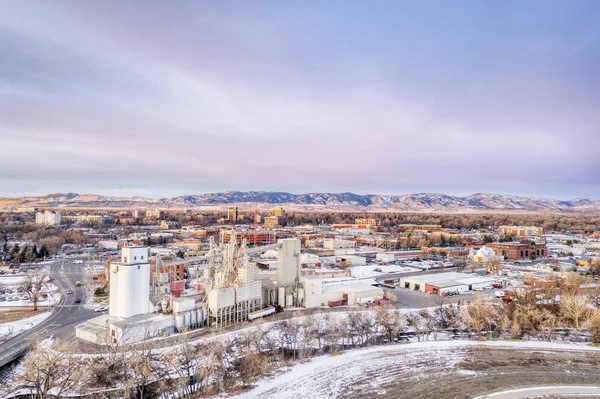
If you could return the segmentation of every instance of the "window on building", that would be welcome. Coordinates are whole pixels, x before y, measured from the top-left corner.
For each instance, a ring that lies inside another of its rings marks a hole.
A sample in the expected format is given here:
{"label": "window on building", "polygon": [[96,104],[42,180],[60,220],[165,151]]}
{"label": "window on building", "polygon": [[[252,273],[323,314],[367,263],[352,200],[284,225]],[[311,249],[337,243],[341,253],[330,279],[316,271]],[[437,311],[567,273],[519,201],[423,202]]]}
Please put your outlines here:
{"label": "window on building", "polygon": [[138,264],[137,269],[140,270],[140,266]]}
{"label": "window on building", "polygon": [[137,256],[134,256],[134,261],[137,260]]}

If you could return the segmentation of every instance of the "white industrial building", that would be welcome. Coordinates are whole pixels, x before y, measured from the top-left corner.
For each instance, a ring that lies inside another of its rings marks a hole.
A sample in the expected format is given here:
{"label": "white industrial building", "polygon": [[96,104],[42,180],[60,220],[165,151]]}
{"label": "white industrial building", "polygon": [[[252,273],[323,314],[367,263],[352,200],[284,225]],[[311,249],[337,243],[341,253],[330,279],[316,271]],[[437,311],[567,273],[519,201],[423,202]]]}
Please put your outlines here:
{"label": "white industrial building", "polygon": [[353,241],[340,239],[326,239],[324,240],[323,241],[323,248],[328,249],[354,248],[357,242]]}
{"label": "white industrial building", "polygon": [[317,276],[304,276],[299,279],[304,288],[305,297],[303,305],[307,308],[326,306],[331,301],[337,301],[341,300],[345,305],[353,305],[372,302],[383,298],[384,294],[383,289],[376,287],[357,279],[351,277],[324,279]]}
{"label": "white industrial building", "polygon": [[479,288],[491,286],[495,279],[476,275],[454,272],[439,273],[405,277],[400,278],[399,287],[406,288],[414,291],[418,291],[441,295],[447,294],[449,292],[467,292]]}
{"label": "white industrial building", "polygon": [[335,260],[345,266],[355,266],[366,265],[366,258],[361,256],[351,255],[344,255],[340,256],[337,256]]}
{"label": "white industrial building", "polygon": [[138,315],[150,313],[153,306],[150,300],[150,266],[148,257],[149,253],[147,247],[123,247],[120,262],[114,262],[110,264],[110,290],[109,315],[123,319]]}
{"label": "white industrial building", "polygon": [[[149,251],[147,247],[122,247],[120,262],[111,262],[109,269],[110,290],[109,305],[109,314],[92,319],[76,327],[76,337],[82,340],[100,345],[120,343],[124,344],[137,342],[158,335],[166,335],[189,328],[196,328],[204,325],[207,314],[199,295],[192,295],[178,298],[169,293],[165,294],[163,287],[159,286],[161,273],[157,261],[157,270],[152,269],[149,262]],[[153,275],[154,284],[151,292],[151,275]]]}
{"label": "white industrial building", "polygon": [[395,257],[393,253],[377,253],[376,256],[376,260],[380,262],[389,263],[394,261],[395,259]]}
{"label": "white industrial building", "polygon": [[262,308],[262,282],[259,276],[259,271],[255,264],[251,263],[248,257],[245,239],[239,247],[236,238],[234,233],[230,238],[230,242],[226,244],[224,248],[216,248],[211,238],[209,253],[209,263],[204,275],[199,281],[207,301],[209,325],[220,327],[248,320],[248,315],[253,312]]}
{"label": "white industrial building", "polygon": [[40,212],[36,212],[36,224],[49,225],[60,225],[61,221],[61,217],[60,213],[52,211],[44,211]]}

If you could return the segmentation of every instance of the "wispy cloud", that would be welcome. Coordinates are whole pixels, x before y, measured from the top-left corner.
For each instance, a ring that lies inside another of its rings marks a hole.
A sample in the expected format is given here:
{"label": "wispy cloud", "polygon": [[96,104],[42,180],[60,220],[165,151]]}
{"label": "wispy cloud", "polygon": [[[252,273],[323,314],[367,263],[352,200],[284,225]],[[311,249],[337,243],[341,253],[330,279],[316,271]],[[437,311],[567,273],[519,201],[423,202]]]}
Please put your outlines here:
{"label": "wispy cloud", "polygon": [[0,192],[11,193],[65,191],[167,195],[228,189],[264,189],[298,191],[343,191],[397,193],[409,191],[442,191],[459,194],[480,191],[559,196],[600,196],[598,168],[600,89],[600,31],[592,15],[600,10],[594,1],[519,4],[507,2],[434,4],[376,2],[347,4],[343,2],[259,3],[252,4],[180,2],[177,7],[163,2],[38,2],[0,3],[0,134],[3,150],[0,159]]}

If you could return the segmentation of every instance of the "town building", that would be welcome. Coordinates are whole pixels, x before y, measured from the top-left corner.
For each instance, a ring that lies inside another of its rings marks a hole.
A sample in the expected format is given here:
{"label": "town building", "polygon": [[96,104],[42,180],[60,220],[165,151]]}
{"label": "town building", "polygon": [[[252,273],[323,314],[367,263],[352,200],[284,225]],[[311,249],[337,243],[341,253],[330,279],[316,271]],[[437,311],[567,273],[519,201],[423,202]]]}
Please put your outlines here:
{"label": "town building", "polygon": [[278,217],[284,217],[286,213],[283,207],[279,207],[274,209],[273,208],[272,215]]}
{"label": "town building", "polygon": [[273,244],[276,242],[277,234],[271,231],[243,231],[221,230],[219,233],[219,238],[221,242],[229,242],[233,234],[239,245],[244,240],[246,240],[248,244]]}
{"label": "town building", "polygon": [[468,274],[455,272],[447,272],[443,273],[429,274],[424,275],[405,277],[400,278],[399,286],[413,291],[418,291],[440,295],[445,295],[451,292],[466,292],[480,288],[489,287],[495,280],[491,278],[478,276],[472,274]]}
{"label": "town building", "polygon": [[403,231],[417,231],[415,230],[424,231],[428,231],[432,232],[435,231],[441,231],[443,226],[439,225],[429,225],[407,224],[401,224],[397,226],[399,227],[398,228]]}
{"label": "town building", "polygon": [[36,212],[36,224],[49,225],[60,225],[61,221],[61,214],[57,212],[51,211],[44,211],[40,212]]}
{"label": "town building", "polygon": [[277,227],[284,226],[286,221],[285,217],[281,216],[277,216],[273,215],[274,216],[266,216],[264,219],[264,227],[267,228],[273,228]]}
{"label": "town building", "polygon": [[156,210],[148,210],[146,213],[146,217],[149,219],[153,219],[157,220],[164,219],[165,215],[165,212],[162,210],[154,209]]}
{"label": "town building", "polygon": [[332,278],[321,278],[318,276],[302,276],[300,279],[305,297],[304,302],[304,307],[309,308],[328,306],[328,304],[336,302],[343,305],[369,304],[381,299],[385,296],[383,289],[369,284],[352,277]]}
{"label": "town building", "polygon": [[547,257],[547,247],[545,241],[541,240],[538,242],[531,240],[523,240],[518,242],[498,243],[488,243],[487,246],[495,251],[497,255],[501,256],[505,259],[516,260],[530,260]]}
{"label": "town building", "polygon": [[229,208],[228,206],[227,219],[228,220],[234,222],[235,222],[239,219],[238,208],[239,207],[234,206],[230,206]]}
{"label": "town building", "polygon": [[538,236],[543,234],[543,228],[534,226],[510,226],[504,225],[499,227],[498,228],[498,232],[502,234],[510,235],[515,236]]}
{"label": "town building", "polygon": [[333,249],[350,248],[354,248],[356,245],[356,241],[347,240],[339,239],[326,239],[324,240],[323,241],[323,248],[326,249]]}
{"label": "town building", "polygon": [[459,247],[423,247],[421,249],[425,257],[434,256],[446,257],[450,258],[461,257],[465,257],[469,255],[469,248]]}
{"label": "town building", "polygon": [[357,228],[361,229],[365,229],[369,228],[371,229],[375,229],[378,227],[379,223],[380,222],[376,219],[372,218],[359,218],[355,219],[355,225],[357,225]]}

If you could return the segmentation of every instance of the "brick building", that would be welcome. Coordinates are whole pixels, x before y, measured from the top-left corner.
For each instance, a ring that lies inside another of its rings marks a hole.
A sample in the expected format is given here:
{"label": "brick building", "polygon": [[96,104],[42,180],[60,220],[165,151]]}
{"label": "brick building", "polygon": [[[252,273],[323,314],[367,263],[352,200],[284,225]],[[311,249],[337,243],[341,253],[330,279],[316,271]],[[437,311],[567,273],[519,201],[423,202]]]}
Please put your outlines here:
{"label": "brick building", "polygon": [[519,260],[543,258],[547,256],[547,247],[545,243],[537,242],[530,240],[524,240],[519,242],[497,243],[488,243],[487,246],[495,251],[497,255],[502,256],[506,259],[515,260]]}

